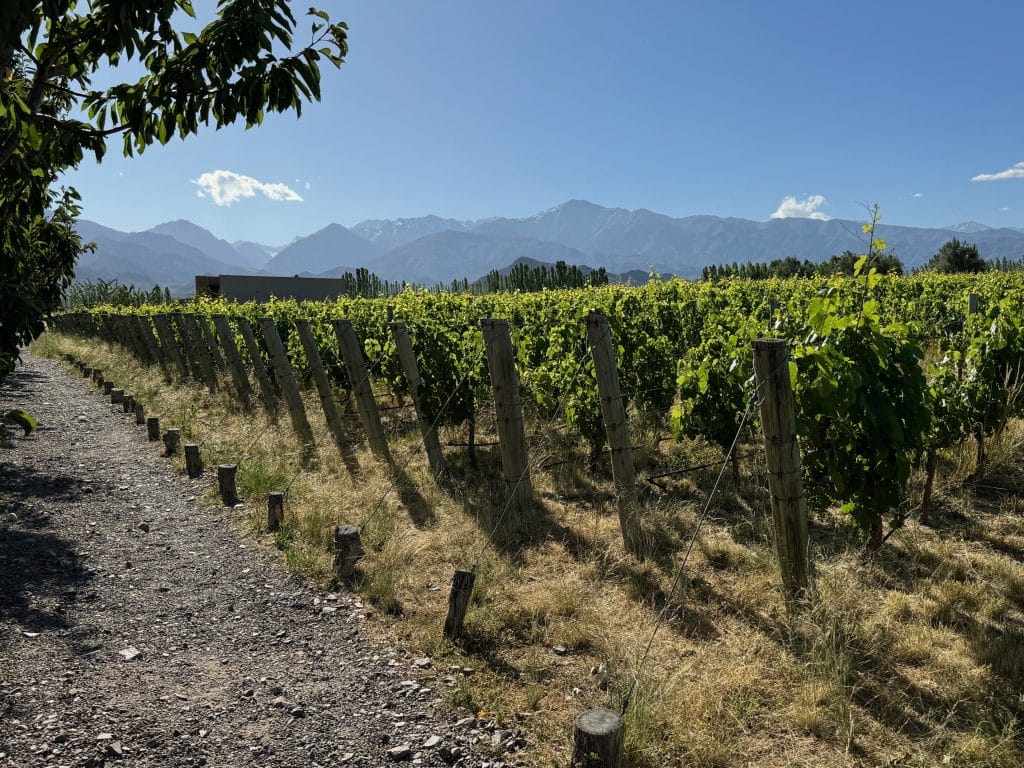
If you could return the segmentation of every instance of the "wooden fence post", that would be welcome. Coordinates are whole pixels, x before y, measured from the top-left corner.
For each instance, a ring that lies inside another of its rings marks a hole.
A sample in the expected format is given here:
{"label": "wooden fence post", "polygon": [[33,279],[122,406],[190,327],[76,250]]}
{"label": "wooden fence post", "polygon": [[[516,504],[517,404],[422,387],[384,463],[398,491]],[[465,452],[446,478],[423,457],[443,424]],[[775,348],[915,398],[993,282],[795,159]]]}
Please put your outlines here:
{"label": "wooden fence post", "polygon": [[181,349],[175,337],[169,316],[161,314],[154,316],[153,322],[160,340],[165,356],[170,359],[178,373],[181,380],[188,379],[189,373],[182,355]]}
{"label": "wooden fence post", "polygon": [[754,370],[761,400],[760,419],[765,443],[768,480],[775,530],[776,547],[783,583],[790,597],[802,597],[808,586],[808,525],[806,500],[802,486],[801,464],[796,427],[795,404],[790,376],[788,347],[784,341],[759,339],[753,342]]}
{"label": "wooden fence post", "polygon": [[136,425],[144,425],[146,421],[144,406],[140,402],[135,402],[133,408],[136,421]]}
{"label": "wooden fence post", "polygon": [[124,394],[122,401],[122,406],[123,413],[129,414],[133,413],[134,407],[134,396],[130,394]]}
{"label": "wooden fence post", "polygon": [[152,416],[146,419],[148,441],[153,442],[160,440],[160,422],[159,417]]}
{"label": "wooden fence post", "polygon": [[342,419],[335,400],[334,390],[324,370],[314,334],[307,320],[303,319],[295,319],[294,324],[305,353],[317,389],[327,424],[339,450],[344,454],[348,453],[346,444]]}
{"label": "wooden fence post", "polygon": [[[532,493],[518,376],[516,370],[508,320],[489,318],[480,321],[485,343],[489,371],[494,398],[502,464],[507,493],[515,496],[515,507],[521,514],[530,510]],[[521,523],[513,517],[509,526],[516,530]]]}
{"label": "wooden fence post", "polygon": [[968,297],[968,309],[967,311],[968,315],[978,314],[980,305],[980,298],[978,294],[974,293],[970,293]]}
{"label": "wooden fence post", "polygon": [[275,369],[291,418],[295,430],[304,446],[303,464],[307,462],[316,448],[313,433],[308,421],[302,398],[283,344],[273,318],[265,317],[260,320],[261,330]]}
{"label": "wooden fence post", "polygon": [[184,455],[187,473],[189,478],[199,478],[203,473],[203,465],[201,457],[199,444],[189,443],[184,445]]}
{"label": "wooden fence post", "polygon": [[453,576],[452,584],[449,596],[448,608],[442,635],[453,642],[462,635],[464,620],[470,601],[475,580],[475,571],[464,571],[456,570]]}
{"label": "wooden fence post", "polygon": [[624,723],[621,716],[610,710],[602,708],[595,708],[582,713],[575,719],[571,768],[621,768],[623,763]]}
{"label": "wooden fence post", "polygon": [[273,491],[268,494],[268,508],[267,527],[269,532],[277,531],[284,519],[284,492]]}
{"label": "wooden fence post", "polygon": [[151,317],[147,316],[136,316],[136,325],[144,344],[148,349],[150,358],[159,366],[165,380],[171,382],[171,374],[168,361],[162,351],[157,338],[154,334],[154,325]]}
{"label": "wooden fence post", "polygon": [[239,502],[236,486],[236,482],[237,464],[220,464],[217,468],[219,490],[222,501],[225,506],[233,506]]}
{"label": "wooden fence post", "polygon": [[208,351],[214,369],[222,371],[227,368],[225,359],[218,341],[217,336],[204,315],[198,313],[193,315],[200,332],[201,339],[205,342],[205,347]]}
{"label": "wooden fence post", "polygon": [[347,580],[352,578],[356,564],[363,554],[359,529],[351,525],[337,525],[334,532],[335,556],[335,573],[340,580]]}
{"label": "wooden fence post", "polygon": [[379,412],[363,357],[362,347],[349,320],[333,320],[332,323],[346,368],[361,420],[365,429],[370,447],[374,454],[387,461],[391,460],[390,453],[380,420]]}
{"label": "wooden fence post", "polygon": [[621,532],[626,551],[639,556],[642,552],[642,533],[639,522],[639,503],[632,452],[632,446],[628,418],[618,376],[615,353],[609,323],[604,316],[595,313],[587,316],[585,322],[595,368],[601,411],[610,448],[613,481],[616,493]]}
{"label": "wooden fence post", "polygon": [[400,363],[408,383],[410,394],[413,401],[424,445],[433,476],[440,477],[445,471],[445,464],[443,454],[436,427],[435,420],[440,414],[432,418],[427,408],[416,358],[411,340],[405,325],[397,322],[391,324],[392,333],[397,349]]}
{"label": "wooden fence post", "polygon": [[173,325],[176,329],[183,361],[186,365],[189,377],[194,381],[203,381],[203,372],[199,361],[198,352],[194,340],[194,333],[182,312],[176,311],[170,316],[173,320]]}
{"label": "wooden fence post", "polygon": [[164,434],[163,439],[165,446],[165,456],[170,457],[176,453],[180,442],[180,430],[177,428],[168,428]]}
{"label": "wooden fence post", "polygon": [[252,389],[234,338],[227,316],[219,314],[213,316],[213,323],[225,354],[228,369],[240,401],[244,409],[248,410],[251,406]]}
{"label": "wooden fence post", "polygon": [[254,374],[260,389],[265,409],[272,415],[276,415],[278,408],[277,395],[264,363],[258,343],[251,327],[247,319],[239,316],[236,321],[252,366]]}
{"label": "wooden fence post", "polygon": [[219,387],[213,354],[208,343],[206,335],[209,331],[208,325],[204,334],[203,323],[200,317],[194,314],[184,315],[186,322],[190,328],[192,342],[196,351],[202,375],[211,393],[219,392]]}
{"label": "wooden fence post", "polygon": [[110,395],[110,404],[122,404],[124,400],[124,390],[119,388],[111,388],[109,395]]}

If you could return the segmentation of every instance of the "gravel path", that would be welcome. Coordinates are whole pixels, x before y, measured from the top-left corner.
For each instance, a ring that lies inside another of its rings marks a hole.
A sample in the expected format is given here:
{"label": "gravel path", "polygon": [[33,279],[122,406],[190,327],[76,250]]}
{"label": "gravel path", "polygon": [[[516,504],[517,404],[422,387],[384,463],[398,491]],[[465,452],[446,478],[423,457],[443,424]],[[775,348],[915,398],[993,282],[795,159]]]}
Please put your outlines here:
{"label": "gravel path", "polygon": [[454,724],[435,712],[441,688],[461,673],[377,644],[360,631],[367,614],[356,596],[323,594],[312,584],[289,573],[271,553],[237,538],[222,509],[207,508],[195,502],[210,480],[191,481],[171,469],[135,422],[61,364],[31,356],[0,389],[0,405],[30,410],[39,420],[38,431],[0,450],[0,766],[371,766],[400,764],[502,767],[525,742],[520,735],[471,717]]}

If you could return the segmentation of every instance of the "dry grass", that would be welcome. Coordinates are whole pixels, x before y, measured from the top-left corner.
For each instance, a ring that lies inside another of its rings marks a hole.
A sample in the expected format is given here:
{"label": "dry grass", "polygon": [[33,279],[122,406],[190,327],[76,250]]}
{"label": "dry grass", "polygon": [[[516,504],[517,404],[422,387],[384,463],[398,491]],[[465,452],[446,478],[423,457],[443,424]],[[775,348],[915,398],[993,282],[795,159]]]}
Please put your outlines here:
{"label": "dry grass", "polygon": [[[641,563],[623,552],[608,476],[586,472],[586,452],[561,437],[557,456],[579,459],[535,475],[536,511],[518,525],[528,536],[506,536],[504,519],[493,546],[487,540],[502,504],[495,456],[481,448],[481,471],[470,470],[461,449],[446,450],[453,469],[443,488],[432,482],[423,455],[415,455],[390,494],[391,473],[357,444],[358,474],[349,473],[327,435],[314,394],[307,394],[307,407],[321,447],[315,468],[298,474],[298,447],[286,418],[277,426],[195,386],[172,387],[113,348],[52,336],[36,345],[45,354],[69,351],[99,367],[204,448],[206,461],[240,461],[239,490],[248,501],[244,532],[279,548],[290,566],[326,584],[331,582],[330,530],[341,521],[362,526],[366,552],[354,587],[378,608],[372,627],[439,661],[477,670],[446,689],[451,708],[487,712],[526,728],[536,743],[524,760],[535,767],[566,764],[573,717],[585,707],[620,706],[628,694],[627,751],[629,766],[992,766],[1024,765],[1024,744],[1020,731],[1024,664],[1024,500],[1014,495],[1024,479],[1018,422],[989,444],[990,467],[970,485],[972,446],[942,461],[931,528],[910,521],[871,561],[863,562],[849,527],[829,514],[814,521],[815,587],[803,605],[791,609],[778,590],[761,462],[748,460],[738,488],[728,475],[673,595],[680,554],[693,532],[715,471],[688,475],[646,503],[647,559]],[[454,647],[440,638],[452,570],[476,564],[479,572],[462,645]],[[273,537],[265,534],[265,492],[291,483],[284,529]],[[413,425],[389,423],[394,458],[400,467],[417,447]],[[680,466],[715,457],[706,445],[661,446],[665,461]],[[643,667],[638,666],[659,614],[666,617]]]}

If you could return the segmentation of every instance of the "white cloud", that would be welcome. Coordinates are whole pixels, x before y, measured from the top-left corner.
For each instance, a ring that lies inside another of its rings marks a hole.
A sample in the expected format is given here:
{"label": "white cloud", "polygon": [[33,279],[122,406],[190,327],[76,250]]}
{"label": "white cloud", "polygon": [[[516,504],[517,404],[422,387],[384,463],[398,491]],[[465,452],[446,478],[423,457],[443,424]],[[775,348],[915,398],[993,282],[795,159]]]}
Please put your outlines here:
{"label": "white cloud", "polygon": [[924,196],[924,193],[922,193],[918,192],[920,193],[915,193],[911,196],[914,198],[920,198]]}
{"label": "white cloud", "polygon": [[1010,210],[1009,207],[1005,206],[1001,207],[999,209],[1000,212],[1007,212]]}
{"label": "white cloud", "polygon": [[799,200],[794,196],[786,196],[775,212],[771,214],[771,219],[794,218],[805,218],[825,221],[829,220],[829,216],[818,209],[826,203],[826,198],[821,195],[808,195],[803,200]]}
{"label": "white cloud", "polygon": [[994,174],[980,174],[973,177],[971,181],[988,181],[1009,179],[1020,178],[1024,179],[1024,162],[1020,162],[1008,169]]}
{"label": "white cloud", "polygon": [[217,170],[200,175],[191,181],[198,186],[197,197],[211,197],[217,206],[229,206],[240,199],[254,197],[258,192],[271,200],[282,201],[302,201],[303,199],[299,194],[285,184],[277,182],[261,182],[251,177],[224,170]]}

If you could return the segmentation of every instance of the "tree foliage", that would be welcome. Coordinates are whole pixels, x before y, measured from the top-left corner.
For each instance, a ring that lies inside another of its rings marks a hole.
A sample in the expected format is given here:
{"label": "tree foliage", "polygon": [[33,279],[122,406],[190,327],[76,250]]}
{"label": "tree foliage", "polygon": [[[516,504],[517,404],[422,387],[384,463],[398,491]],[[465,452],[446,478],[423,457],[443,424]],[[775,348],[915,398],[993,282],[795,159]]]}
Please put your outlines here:
{"label": "tree foliage", "polygon": [[[0,376],[11,370],[19,347],[41,332],[45,316],[57,308],[73,276],[75,260],[83,247],[74,230],[78,198],[74,191],[54,188],[59,175],[79,164],[88,153],[101,160],[112,137],[120,136],[125,155],[140,153],[153,144],[194,135],[203,127],[221,127],[241,121],[248,128],[260,124],[268,112],[301,112],[303,103],[320,99],[321,61],[339,67],[347,53],[347,26],[312,8],[308,42],[297,46],[298,23],[288,0],[220,0],[215,19],[191,32],[180,28],[182,18],[196,18],[191,0],[93,0],[85,6],[72,0],[5,0],[0,6],[0,274]],[[117,81],[122,64],[143,74]],[[114,73],[114,84],[95,88],[94,79]]]}
{"label": "tree foliage", "polygon": [[962,242],[955,238],[940,246],[939,250],[929,262],[926,269],[943,273],[977,273],[985,271],[988,265],[981,256],[976,245]]}

